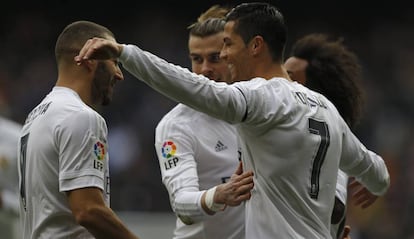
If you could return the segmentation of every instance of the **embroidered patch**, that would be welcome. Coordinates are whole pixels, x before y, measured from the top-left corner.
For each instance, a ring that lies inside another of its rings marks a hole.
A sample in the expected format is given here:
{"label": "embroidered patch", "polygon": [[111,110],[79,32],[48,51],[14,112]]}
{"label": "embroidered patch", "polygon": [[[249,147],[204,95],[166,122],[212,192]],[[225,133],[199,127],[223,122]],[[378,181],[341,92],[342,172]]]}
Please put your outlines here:
{"label": "embroidered patch", "polygon": [[94,153],[97,159],[99,160],[103,160],[105,156],[105,152],[106,153],[104,144],[102,144],[102,143],[98,141],[99,142],[95,143],[94,148]]}
{"label": "embroidered patch", "polygon": [[105,147],[105,145],[99,141],[94,144],[94,148],[93,150],[96,157],[94,160],[93,165],[94,168],[102,172],[104,169],[104,164],[102,161],[104,160],[106,152]]}
{"label": "embroidered patch", "polygon": [[175,155],[177,147],[176,146],[172,141],[165,141],[163,145],[161,150],[162,154],[163,157],[167,159]]}
{"label": "embroidered patch", "polygon": [[175,157],[175,156],[177,149],[177,148],[173,141],[165,141],[161,149],[162,156],[166,159],[164,162],[164,166],[165,170],[168,170],[176,167],[179,162],[180,161],[178,157]]}

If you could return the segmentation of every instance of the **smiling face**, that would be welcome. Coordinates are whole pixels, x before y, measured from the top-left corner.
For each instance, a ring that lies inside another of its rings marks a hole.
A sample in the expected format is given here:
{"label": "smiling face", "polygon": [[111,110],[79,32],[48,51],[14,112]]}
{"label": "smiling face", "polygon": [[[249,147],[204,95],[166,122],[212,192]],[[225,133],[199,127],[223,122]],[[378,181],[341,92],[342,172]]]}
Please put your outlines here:
{"label": "smiling face", "polygon": [[222,49],[220,57],[224,59],[227,63],[230,70],[231,76],[233,82],[239,81],[248,80],[253,77],[251,71],[254,67],[251,62],[248,47],[244,42],[240,35],[234,32],[234,21],[230,21],[226,23],[224,33],[224,45]]}
{"label": "smiling face", "polygon": [[192,67],[192,71],[198,74],[201,74],[205,76],[214,81],[231,83],[230,72],[225,61],[220,58],[220,52],[222,48],[223,44],[223,31],[218,33],[210,36],[202,37],[190,35],[188,44],[190,56]]}
{"label": "smiling face", "polygon": [[[113,91],[114,85],[119,81],[124,79],[122,72],[120,68],[117,60],[106,60],[102,61],[98,61],[98,64],[96,68],[94,77],[92,83],[92,99],[94,103],[104,105],[108,105],[112,101]],[[112,38],[113,42],[116,40]]]}
{"label": "smiling face", "polygon": [[123,80],[123,75],[117,63],[117,62],[106,61],[104,62],[99,62],[95,72],[95,75],[92,84],[92,99],[95,103],[103,105],[108,105],[112,101],[113,89],[114,86],[118,80]]}

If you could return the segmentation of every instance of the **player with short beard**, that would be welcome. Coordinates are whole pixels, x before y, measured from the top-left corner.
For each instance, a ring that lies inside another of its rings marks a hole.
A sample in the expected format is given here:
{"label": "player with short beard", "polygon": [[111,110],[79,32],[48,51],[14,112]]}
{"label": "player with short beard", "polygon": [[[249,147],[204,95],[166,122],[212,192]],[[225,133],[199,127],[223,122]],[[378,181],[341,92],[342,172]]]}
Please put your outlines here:
{"label": "player with short beard", "polygon": [[76,65],[73,59],[87,39],[96,36],[115,42],[114,34],[103,26],[87,21],[78,21],[67,25],[58,38],[56,43],[55,52],[58,70],[58,79],[52,90],[31,112],[27,118],[20,135],[18,162],[19,167],[20,213],[23,238],[27,239],[100,238],[122,238],[138,239],[124,225],[109,207],[110,192],[109,188],[110,180],[108,162],[107,126],[104,118],[94,110],[95,106],[108,104],[112,98],[112,90],[116,82],[123,80],[123,75],[116,60],[91,60],[80,66]]}

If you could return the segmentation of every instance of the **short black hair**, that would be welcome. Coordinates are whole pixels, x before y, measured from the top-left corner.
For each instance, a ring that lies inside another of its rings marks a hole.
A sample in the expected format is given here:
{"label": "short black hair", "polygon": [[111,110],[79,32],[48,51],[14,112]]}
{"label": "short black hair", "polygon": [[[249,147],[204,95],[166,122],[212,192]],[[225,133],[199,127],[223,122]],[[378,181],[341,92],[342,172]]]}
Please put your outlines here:
{"label": "short black hair", "polygon": [[257,2],[253,2],[251,3],[243,3],[238,5],[229,12],[226,17],[226,22],[231,21],[235,21],[235,32],[241,36],[246,45],[253,37],[260,35],[268,45],[273,61],[282,61],[283,59],[284,51],[287,39],[287,27],[283,16],[277,8],[267,3]]}
{"label": "short black hair", "polygon": [[58,63],[64,59],[69,59],[68,57],[72,58],[77,54],[78,54],[82,47],[88,39],[95,37],[99,37],[104,38],[113,37],[114,39],[114,34],[107,28],[96,23],[82,20],[71,23],[65,27],[58,37],[55,47],[55,56]]}

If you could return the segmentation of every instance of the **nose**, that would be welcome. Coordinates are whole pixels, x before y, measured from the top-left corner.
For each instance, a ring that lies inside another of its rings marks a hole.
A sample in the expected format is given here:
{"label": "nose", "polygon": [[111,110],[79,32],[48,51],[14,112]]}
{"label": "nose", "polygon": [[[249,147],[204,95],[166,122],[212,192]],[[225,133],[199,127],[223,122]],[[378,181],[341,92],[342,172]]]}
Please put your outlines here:
{"label": "nose", "polygon": [[227,60],[227,51],[226,44],[223,44],[223,45],[220,52],[220,58],[224,60]]}
{"label": "nose", "polygon": [[220,59],[225,60],[227,60],[227,53],[225,49],[224,50],[224,46],[220,52]]}
{"label": "nose", "polygon": [[206,76],[210,76],[208,75],[212,74],[213,70],[213,66],[212,68],[211,65],[208,61],[204,61],[202,64],[201,69],[201,74],[205,75]]}
{"label": "nose", "polygon": [[120,81],[124,80],[124,77],[122,72],[119,66],[117,66],[117,69],[114,77],[115,79]]}

